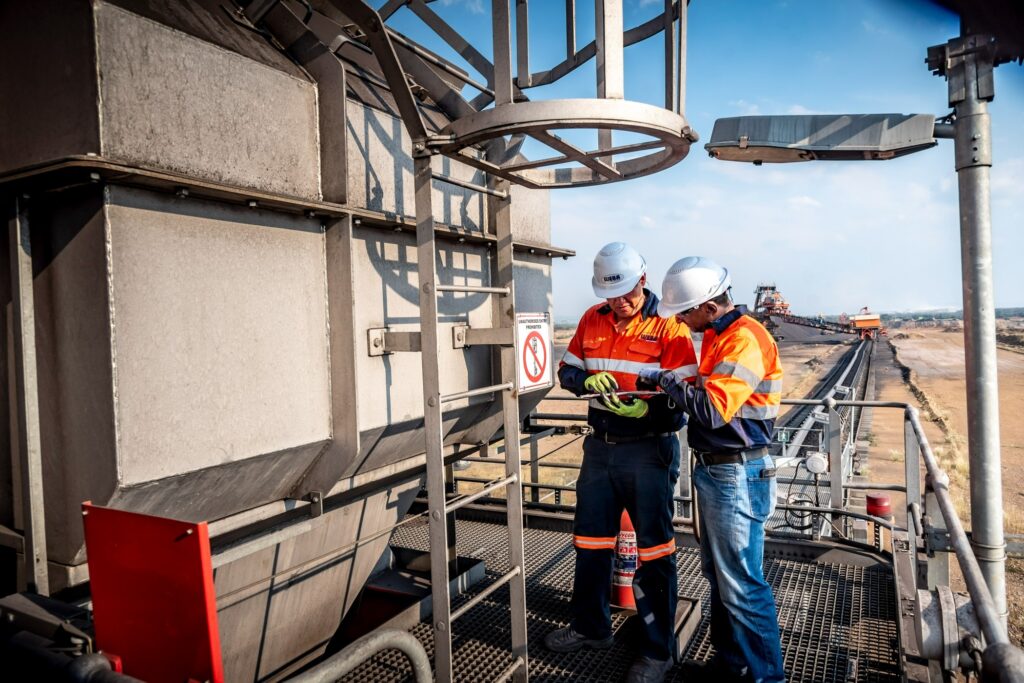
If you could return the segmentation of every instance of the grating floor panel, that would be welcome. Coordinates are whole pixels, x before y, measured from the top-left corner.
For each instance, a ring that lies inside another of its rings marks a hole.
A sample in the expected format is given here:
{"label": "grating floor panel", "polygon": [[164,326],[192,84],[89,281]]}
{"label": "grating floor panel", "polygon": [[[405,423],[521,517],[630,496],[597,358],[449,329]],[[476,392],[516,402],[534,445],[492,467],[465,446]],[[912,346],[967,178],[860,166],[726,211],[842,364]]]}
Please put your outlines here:
{"label": "grating floor panel", "polygon": [[[877,683],[900,680],[896,617],[891,574],[883,569],[766,558],[766,577],[772,585],[778,607],[783,652],[788,679],[791,683]],[[569,654],[550,653],[542,646],[545,633],[568,623],[574,556],[569,535],[557,532],[526,529],[528,626],[532,682],[572,680],[587,683],[605,683],[622,680],[634,655],[629,645],[617,639],[615,647],[601,651],[586,650]],[[457,681],[479,682],[492,681],[511,663],[507,588],[501,588],[454,623],[453,647]],[[485,558],[489,578],[496,578],[508,570],[506,527],[462,520],[458,524],[458,548],[461,555]],[[706,659],[713,653],[708,634],[708,585],[700,575],[698,550],[684,548],[677,553],[680,594],[702,598],[704,618],[684,658]],[[401,654],[385,651],[342,680],[354,683],[398,683],[412,680],[410,670]],[[426,523],[406,525],[395,532],[392,544],[422,550],[428,550]],[[420,624],[411,631],[433,656],[433,641],[429,624]],[[683,682],[677,666],[665,681]],[[616,614],[613,625],[617,631],[625,617]]]}

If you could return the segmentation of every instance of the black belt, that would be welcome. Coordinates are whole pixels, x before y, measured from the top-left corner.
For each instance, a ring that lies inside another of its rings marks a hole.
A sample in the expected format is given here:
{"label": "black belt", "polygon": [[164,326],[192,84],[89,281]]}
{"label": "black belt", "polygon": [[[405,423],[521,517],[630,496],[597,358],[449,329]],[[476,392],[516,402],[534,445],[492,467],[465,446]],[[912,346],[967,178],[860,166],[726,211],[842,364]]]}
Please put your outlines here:
{"label": "black belt", "polygon": [[642,434],[620,435],[594,432],[592,436],[598,440],[602,441],[609,444],[619,444],[636,442],[649,439],[671,436],[675,432],[656,433],[650,432]]}
{"label": "black belt", "polygon": [[758,448],[732,453],[717,453],[694,451],[696,457],[699,463],[706,466],[725,464],[739,464],[758,460],[768,455],[768,447],[762,447]]}

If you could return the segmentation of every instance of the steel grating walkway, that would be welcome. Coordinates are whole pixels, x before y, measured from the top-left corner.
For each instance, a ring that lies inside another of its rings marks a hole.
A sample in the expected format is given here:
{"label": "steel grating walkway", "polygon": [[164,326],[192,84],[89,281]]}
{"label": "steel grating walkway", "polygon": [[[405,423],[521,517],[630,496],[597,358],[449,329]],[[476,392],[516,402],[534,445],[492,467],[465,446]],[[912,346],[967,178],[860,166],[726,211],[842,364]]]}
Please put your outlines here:
{"label": "steel grating walkway", "polygon": [[[785,667],[790,683],[874,683],[900,680],[897,629],[892,578],[886,569],[766,558],[766,570],[778,607]],[[574,556],[569,534],[527,528],[525,536],[527,564],[527,597],[531,682],[574,680],[587,683],[605,683],[622,680],[635,654],[619,637],[614,647],[604,651],[585,650],[569,654],[550,653],[542,646],[546,632],[568,623]],[[511,663],[507,587],[503,587],[454,623],[453,650],[457,681],[479,682],[492,681]],[[458,554],[484,558],[489,579],[497,578],[508,569],[505,526],[458,521]],[[684,548],[677,553],[680,595],[701,597],[704,617],[684,658],[705,659],[712,654],[708,633],[708,585],[700,575],[698,550]],[[357,683],[383,683],[412,681],[411,672],[402,654],[384,651],[342,680]],[[397,529],[391,543],[424,551],[428,548],[426,521]],[[412,631],[432,656],[433,643],[429,624],[420,623]],[[668,674],[665,681],[683,683],[678,666]],[[621,614],[613,616],[613,627],[617,632],[625,619]]]}

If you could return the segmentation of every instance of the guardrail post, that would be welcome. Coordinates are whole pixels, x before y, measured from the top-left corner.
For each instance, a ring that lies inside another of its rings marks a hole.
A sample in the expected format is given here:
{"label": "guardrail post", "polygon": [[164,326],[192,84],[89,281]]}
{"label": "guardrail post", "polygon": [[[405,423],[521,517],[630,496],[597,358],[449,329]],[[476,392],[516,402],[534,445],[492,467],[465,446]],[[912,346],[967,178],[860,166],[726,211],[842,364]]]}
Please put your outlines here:
{"label": "guardrail post", "polygon": [[[830,506],[834,509],[841,510],[844,505],[843,482],[845,471],[843,460],[844,450],[841,433],[841,420],[833,399],[826,399],[828,413],[827,436],[829,460]],[[832,522],[836,521],[834,516]]]}
{"label": "guardrail post", "polygon": [[925,497],[924,533],[927,537],[926,542],[931,549],[940,544],[944,549],[936,551],[930,550],[928,555],[926,580],[928,589],[932,590],[939,586],[949,586],[950,577],[948,529],[941,512],[938,500],[929,480]]}
{"label": "guardrail post", "polygon": [[[690,452],[688,444],[688,428],[684,425],[677,433],[680,446],[680,470],[679,479],[674,494],[683,497],[688,497],[691,489]],[[675,514],[692,519],[692,509],[688,509],[687,506],[692,508],[693,504],[692,498],[689,502],[682,502],[677,506],[675,506]]]}
{"label": "guardrail post", "polygon": [[[534,484],[539,484],[539,447],[537,435],[531,435],[530,440],[530,464],[531,482]],[[540,502],[540,488],[536,486],[531,487],[531,501],[535,503]]]}

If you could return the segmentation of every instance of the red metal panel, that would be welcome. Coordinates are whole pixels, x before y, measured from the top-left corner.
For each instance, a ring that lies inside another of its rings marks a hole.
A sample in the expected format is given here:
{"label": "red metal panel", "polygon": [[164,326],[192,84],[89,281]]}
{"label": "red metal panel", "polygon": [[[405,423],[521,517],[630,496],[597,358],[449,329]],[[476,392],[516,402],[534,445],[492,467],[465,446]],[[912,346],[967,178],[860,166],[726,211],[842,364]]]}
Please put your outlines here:
{"label": "red metal panel", "polygon": [[207,523],[192,523],[91,505],[87,502],[82,504],[97,644],[103,650],[121,658],[126,674],[154,683],[178,683],[189,680],[223,682],[223,675]]}

